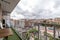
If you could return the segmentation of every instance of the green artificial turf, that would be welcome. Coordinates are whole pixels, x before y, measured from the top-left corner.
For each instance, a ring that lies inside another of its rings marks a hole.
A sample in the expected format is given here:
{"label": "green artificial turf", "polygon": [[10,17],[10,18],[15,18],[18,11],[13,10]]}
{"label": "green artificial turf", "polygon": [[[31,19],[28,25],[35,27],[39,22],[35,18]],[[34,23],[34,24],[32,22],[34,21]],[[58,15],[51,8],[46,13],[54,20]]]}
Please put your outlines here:
{"label": "green artificial turf", "polygon": [[8,37],[8,40],[20,40],[16,34],[14,32],[13,35]]}
{"label": "green artificial turf", "polygon": [[14,31],[13,30],[13,35],[8,37],[8,40],[20,40]]}

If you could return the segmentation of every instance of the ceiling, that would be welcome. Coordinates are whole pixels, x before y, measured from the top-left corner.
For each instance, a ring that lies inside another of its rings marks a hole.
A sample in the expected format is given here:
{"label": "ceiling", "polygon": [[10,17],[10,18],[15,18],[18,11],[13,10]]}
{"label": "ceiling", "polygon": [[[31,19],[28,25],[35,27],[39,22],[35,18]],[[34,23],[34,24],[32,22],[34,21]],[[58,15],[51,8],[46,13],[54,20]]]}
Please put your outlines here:
{"label": "ceiling", "polygon": [[20,0],[0,0],[1,6],[4,14],[5,13],[6,14],[7,13],[11,13],[16,6]]}

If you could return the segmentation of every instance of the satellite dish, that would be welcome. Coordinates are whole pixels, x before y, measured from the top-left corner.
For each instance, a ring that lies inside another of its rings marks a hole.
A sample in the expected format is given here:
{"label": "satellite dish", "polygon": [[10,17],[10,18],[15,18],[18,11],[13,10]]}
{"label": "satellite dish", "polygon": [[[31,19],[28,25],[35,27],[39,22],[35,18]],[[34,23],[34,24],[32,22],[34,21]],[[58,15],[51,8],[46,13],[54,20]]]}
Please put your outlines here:
{"label": "satellite dish", "polygon": [[0,2],[2,9],[4,13],[6,12],[7,13],[11,13],[16,6],[20,0],[0,0]]}

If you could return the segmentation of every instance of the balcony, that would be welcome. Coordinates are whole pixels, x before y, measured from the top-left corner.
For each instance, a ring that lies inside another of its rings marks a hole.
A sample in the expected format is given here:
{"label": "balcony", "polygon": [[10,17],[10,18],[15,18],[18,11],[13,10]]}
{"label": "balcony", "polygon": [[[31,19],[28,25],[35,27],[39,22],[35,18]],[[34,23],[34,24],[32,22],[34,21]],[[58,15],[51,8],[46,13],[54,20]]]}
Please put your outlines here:
{"label": "balcony", "polygon": [[[57,39],[55,33],[56,35],[56,30],[55,32],[56,28],[58,28],[60,25],[55,23],[55,24],[42,23],[40,23],[36,24],[35,23],[35,27],[37,25],[37,27],[38,27],[38,30],[32,29],[30,27],[30,31],[28,28],[28,31],[23,33],[24,36],[24,33],[28,33],[26,34],[31,35],[30,33],[34,33],[32,35],[34,36],[34,40],[60,40],[58,37]],[[30,37],[25,35],[24,37],[22,37],[18,31],[17,32],[15,28],[11,28],[13,32],[13,35],[12,36],[8,36],[8,38],[4,38],[3,40],[23,40],[21,39],[25,40],[25,39],[29,40],[27,38]],[[53,27],[53,35],[52,35],[47,32],[48,31],[47,28],[48,26]],[[40,30],[39,28],[41,28],[41,24],[43,27],[44,25],[45,30],[44,28],[45,31],[42,33],[41,29]],[[26,38],[24,39],[24,38],[25,36]],[[39,27],[39,25],[40,25],[40,26]],[[56,26],[56,27],[55,28],[55,26]],[[43,34],[45,35],[42,35]],[[35,37],[36,37],[36,38],[35,39]]]}
{"label": "balcony", "polygon": [[13,35],[9,36],[6,38],[6,37],[2,39],[5,40],[22,40],[20,36],[19,37],[19,33],[18,35],[17,32],[12,28],[11,28],[13,32]]}

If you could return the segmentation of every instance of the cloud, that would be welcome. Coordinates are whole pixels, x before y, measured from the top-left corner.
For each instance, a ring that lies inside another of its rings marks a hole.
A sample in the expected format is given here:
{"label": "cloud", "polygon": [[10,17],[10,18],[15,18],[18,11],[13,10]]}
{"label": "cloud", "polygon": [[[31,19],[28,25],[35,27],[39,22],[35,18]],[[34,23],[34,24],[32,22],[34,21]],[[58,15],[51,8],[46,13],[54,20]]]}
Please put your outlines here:
{"label": "cloud", "polygon": [[22,15],[27,19],[36,19],[47,18],[51,18],[60,17],[60,0],[21,0],[16,7],[14,13],[13,11],[13,15],[16,11],[16,13]]}
{"label": "cloud", "polygon": [[11,13],[10,17],[11,15],[11,19],[17,19],[15,20],[24,19],[24,16],[19,13],[15,10],[18,10],[16,9]]}

